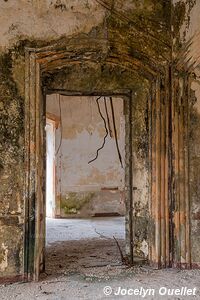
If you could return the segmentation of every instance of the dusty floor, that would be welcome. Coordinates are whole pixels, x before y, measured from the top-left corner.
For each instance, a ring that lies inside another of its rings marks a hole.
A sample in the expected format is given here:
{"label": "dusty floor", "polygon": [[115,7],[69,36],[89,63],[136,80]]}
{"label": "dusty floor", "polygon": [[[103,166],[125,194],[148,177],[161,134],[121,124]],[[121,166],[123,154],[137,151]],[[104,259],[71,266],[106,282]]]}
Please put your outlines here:
{"label": "dusty floor", "polygon": [[103,218],[67,220],[65,219],[55,220],[47,219],[47,243],[46,252],[47,256],[46,267],[46,272],[48,275],[63,274],[69,274],[73,273],[85,275],[92,271],[93,276],[99,276],[100,273],[104,274],[104,270],[101,269],[108,266],[121,266],[121,260],[119,250],[113,237],[116,237],[123,251],[125,248],[125,226],[123,217],[114,218]]}
{"label": "dusty floor", "polygon": [[[47,300],[66,299],[167,299],[200,299],[200,271],[194,270],[190,271],[166,270],[154,270],[148,267],[138,268],[140,267],[128,268],[121,264],[119,251],[113,238],[113,234],[117,239],[124,252],[124,218],[97,218],[89,220],[47,220],[47,236],[46,259],[46,272],[40,282],[36,283],[22,283],[0,286],[0,299],[16,299],[20,300],[31,299],[43,299]],[[159,290],[162,286],[171,289],[185,287],[192,289],[197,287],[196,296],[163,296],[159,295]],[[124,292],[141,289],[141,296],[127,295],[114,295],[120,286]],[[105,291],[109,293],[112,288],[112,294],[106,297],[104,290],[105,287],[109,287]],[[152,289],[148,297],[147,289]]]}

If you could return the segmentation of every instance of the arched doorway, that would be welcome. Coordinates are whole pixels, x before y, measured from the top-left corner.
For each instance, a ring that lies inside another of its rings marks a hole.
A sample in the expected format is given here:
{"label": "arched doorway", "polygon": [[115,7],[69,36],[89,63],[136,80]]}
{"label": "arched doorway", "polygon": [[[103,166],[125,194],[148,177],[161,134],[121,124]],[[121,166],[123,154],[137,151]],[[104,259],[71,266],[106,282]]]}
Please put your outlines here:
{"label": "arched doorway", "polygon": [[[166,133],[168,126],[169,101],[161,104],[163,83],[160,77],[160,70],[156,70],[138,60],[123,54],[115,54],[110,52],[110,46],[103,40],[91,43],[91,40],[84,39],[77,45],[76,41],[70,41],[44,48],[36,49],[26,49],[26,162],[26,180],[25,205],[27,220],[25,228],[25,276],[38,280],[40,272],[44,269],[44,258],[45,230],[44,219],[45,213],[44,188],[45,184],[44,167],[45,146],[44,137],[45,103],[45,95],[52,93],[76,95],[97,95],[110,96],[117,95],[124,98],[126,125],[126,162],[125,166],[126,180],[126,237],[127,253],[132,265],[134,252],[138,253],[149,260],[149,262],[160,266],[170,265],[170,237],[168,166],[168,154],[167,149],[170,137]],[[151,91],[148,99],[144,101],[142,108],[137,109],[140,100],[137,94],[137,88],[143,81],[145,88]],[[142,120],[149,123],[144,136],[138,139],[133,136],[138,132],[134,130],[134,125]],[[141,153],[140,157],[143,157],[143,169],[137,166],[142,163],[136,157],[142,142],[142,148],[146,147],[147,157]],[[139,173],[142,184],[140,188],[137,179]],[[161,152],[161,148],[166,150]],[[146,170],[143,177],[144,168]]]}

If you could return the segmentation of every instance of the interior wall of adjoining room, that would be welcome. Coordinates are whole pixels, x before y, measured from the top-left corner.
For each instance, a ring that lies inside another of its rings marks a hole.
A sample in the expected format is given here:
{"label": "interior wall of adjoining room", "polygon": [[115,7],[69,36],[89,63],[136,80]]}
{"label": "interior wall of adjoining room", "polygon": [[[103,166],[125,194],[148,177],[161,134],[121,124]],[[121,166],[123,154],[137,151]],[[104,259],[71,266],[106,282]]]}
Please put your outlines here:
{"label": "interior wall of adjoining room", "polygon": [[[56,204],[55,215],[63,217],[72,216],[82,217],[100,215],[124,215],[125,211],[124,188],[125,173],[124,169],[125,135],[125,119],[124,114],[123,99],[117,98],[113,98],[113,103],[115,124],[117,135],[117,142],[119,146],[120,153],[118,153],[116,145],[115,132],[112,116],[110,101],[109,97],[106,98],[106,109],[105,106],[105,100],[103,96],[98,100],[100,109],[103,116],[104,121],[99,112],[96,100],[99,97],[83,97],[63,96],[56,94],[46,96],[46,109],[47,115],[50,115],[59,120],[59,125],[55,132],[56,145],[55,150],[56,174],[55,178],[56,190]],[[97,151],[103,144],[105,137],[105,145],[98,153],[97,158]],[[120,162],[119,155],[121,155],[122,162]],[[105,128],[104,119],[106,122]]]}

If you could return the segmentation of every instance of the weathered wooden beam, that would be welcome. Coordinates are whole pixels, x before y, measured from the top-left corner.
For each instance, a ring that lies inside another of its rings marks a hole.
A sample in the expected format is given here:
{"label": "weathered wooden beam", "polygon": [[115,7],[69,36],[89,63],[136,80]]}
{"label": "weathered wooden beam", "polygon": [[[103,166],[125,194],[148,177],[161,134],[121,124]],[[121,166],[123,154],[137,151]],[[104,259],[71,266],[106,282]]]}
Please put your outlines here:
{"label": "weathered wooden beam", "polygon": [[150,261],[152,264],[156,264],[157,260],[156,247],[155,243],[156,227],[156,219],[155,221],[156,215],[156,164],[156,90],[157,86],[156,82],[155,82],[152,87],[152,94],[151,111],[152,111],[151,115],[152,119],[151,124],[151,151],[150,155],[151,163],[151,197],[150,202],[151,200],[151,207],[150,205],[151,210],[150,212],[151,220],[150,237],[151,235],[150,244],[150,248],[151,252]]}
{"label": "weathered wooden beam", "polygon": [[190,96],[191,82],[191,78],[189,74],[185,79],[185,130],[185,148],[184,146],[185,154],[185,183],[184,181],[185,187],[185,202],[186,222],[186,260],[187,268],[191,268],[191,250],[190,229],[190,208],[189,187],[189,129],[190,111],[189,102]]}
{"label": "weathered wooden beam", "polygon": [[[180,262],[182,266],[185,265],[186,254],[185,233],[185,179],[184,181],[185,173],[185,167],[184,146],[184,132],[185,130],[184,125],[185,127],[184,120],[184,94],[181,94],[179,98],[179,104],[178,102],[179,108],[179,135],[178,133],[179,141],[179,182],[178,180],[179,188],[179,195],[180,207],[179,205],[180,211],[180,247],[181,245],[180,251],[181,249],[180,258]],[[184,86],[183,89],[184,91]]]}
{"label": "weathered wooden beam", "polygon": [[165,210],[166,210],[165,203],[165,186],[166,188],[165,182],[167,178],[166,177],[165,167],[166,167],[165,163],[166,153],[166,142],[165,144],[166,138],[166,108],[165,110],[166,102],[164,89],[164,85],[162,88],[161,86],[161,96],[160,94],[161,110],[160,114],[161,122],[160,126],[161,128],[161,142],[160,140],[161,146],[161,188],[160,186],[161,193],[160,197],[161,207],[160,215],[161,221],[161,266],[165,268],[166,262],[166,229]]}
{"label": "weathered wooden beam", "polygon": [[156,90],[156,129],[155,127],[156,135],[156,151],[155,156],[156,166],[155,170],[156,182],[156,190],[155,195],[156,193],[155,202],[155,241],[156,255],[156,259],[158,266],[159,267],[160,267],[161,261],[161,117],[160,88],[160,75],[157,79]]}
{"label": "weathered wooden beam", "polygon": [[169,151],[170,144],[169,119],[170,101],[168,83],[169,85],[169,74],[167,69],[167,74],[165,80],[165,191],[164,195],[165,215],[165,266],[168,267],[170,266],[170,223],[169,204],[169,158],[170,160]]}

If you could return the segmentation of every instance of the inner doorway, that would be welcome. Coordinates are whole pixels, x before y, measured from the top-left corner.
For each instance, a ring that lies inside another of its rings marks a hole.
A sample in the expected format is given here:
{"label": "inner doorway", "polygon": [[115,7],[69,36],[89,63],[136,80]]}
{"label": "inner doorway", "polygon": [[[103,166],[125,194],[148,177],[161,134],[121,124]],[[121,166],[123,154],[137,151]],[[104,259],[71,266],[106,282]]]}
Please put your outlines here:
{"label": "inner doorway", "polygon": [[[69,259],[74,251],[77,252],[76,259],[80,263],[80,253],[83,257],[90,256],[82,264],[97,264],[104,265],[121,263],[121,247],[125,257],[125,216],[127,212],[125,186],[125,124],[124,101],[121,97],[89,96],[65,96],[57,94],[51,94],[46,99],[46,192],[46,268],[50,273],[59,270],[63,273],[63,268],[80,267],[79,265],[69,264]],[[105,250],[99,257],[95,250],[99,251],[101,247]],[[52,190],[55,195],[52,201]],[[111,253],[115,256],[114,262]],[[106,250],[105,241],[107,245],[107,251]],[[95,262],[95,256],[98,261]]]}

